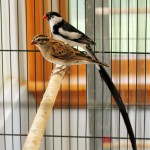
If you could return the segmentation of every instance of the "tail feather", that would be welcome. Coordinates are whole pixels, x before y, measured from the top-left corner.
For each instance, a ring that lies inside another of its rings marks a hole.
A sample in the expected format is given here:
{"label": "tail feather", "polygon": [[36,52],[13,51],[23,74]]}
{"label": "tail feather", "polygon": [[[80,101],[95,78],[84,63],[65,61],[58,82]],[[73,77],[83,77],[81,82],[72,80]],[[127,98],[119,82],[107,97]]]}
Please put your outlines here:
{"label": "tail feather", "polygon": [[96,67],[100,69],[99,66],[100,65],[107,67],[109,67],[109,65],[105,63],[99,61],[97,57],[96,58],[95,54],[91,48],[90,45],[86,45],[86,50],[89,55],[95,60],[92,61],[97,60],[94,62],[99,63],[95,66],[98,66]]}
{"label": "tail feather", "polygon": [[85,49],[86,51],[93,59],[98,60],[96,56],[95,55],[95,54],[90,46],[91,45],[86,45]]}
{"label": "tail feather", "polygon": [[129,135],[133,150],[137,150],[136,144],[136,140],[134,136],[133,130],[129,119],[128,114],[126,111],[124,104],[119,93],[111,79],[106,71],[103,67],[103,66],[100,65],[99,68],[100,66],[99,74],[100,72],[100,75],[103,79],[111,92],[111,93],[113,96],[115,100],[115,101],[117,104],[121,113],[127,129]]}
{"label": "tail feather", "polygon": [[[129,119],[128,114],[126,111],[124,104],[118,91],[112,81],[105,69],[104,69],[102,65],[106,66],[106,65],[100,62],[99,65],[97,63],[96,66],[98,68],[100,75],[103,79],[111,92],[111,93],[113,96],[119,108],[121,114],[125,123],[130,139],[132,146],[133,150],[137,150],[136,144],[136,140],[134,136],[133,130]],[[91,45],[86,45],[86,50],[91,57],[92,55],[92,58],[99,62],[99,61],[96,57],[90,46]]]}
{"label": "tail feather", "polygon": [[97,64],[107,67],[109,67],[109,65],[105,63],[99,61],[99,63]]}

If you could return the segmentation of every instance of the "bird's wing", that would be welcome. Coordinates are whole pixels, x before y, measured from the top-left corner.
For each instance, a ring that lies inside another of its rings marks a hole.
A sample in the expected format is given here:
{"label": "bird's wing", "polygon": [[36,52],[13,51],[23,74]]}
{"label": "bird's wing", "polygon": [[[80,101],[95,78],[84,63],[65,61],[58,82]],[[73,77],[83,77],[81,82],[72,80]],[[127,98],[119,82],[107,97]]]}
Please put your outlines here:
{"label": "bird's wing", "polygon": [[93,41],[87,36],[82,32],[77,29],[73,26],[65,21],[64,22],[60,29],[59,28],[59,33],[67,37],[68,38],[77,42],[88,44],[95,45],[95,42]]}
{"label": "bird's wing", "polygon": [[80,51],[76,49],[75,50],[75,58],[76,56],[78,60],[84,60],[92,63],[96,63],[103,66],[108,67],[109,67],[109,65],[105,63],[101,62],[98,60],[94,59],[90,56],[89,55],[86,51]]}
{"label": "bird's wing", "polygon": [[98,63],[97,61],[92,59],[93,58],[89,56],[86,52],[80,51],[72,47],[67,44],[61,43],[63,42],[58,42],[54,41],[53,43],[51,55],[56,58],[64,60],[83,60],[91,62]]}
{"label": "bird's wing", "polygon": [[93,58],[89,56],[86,51],[80,51],[76,49],[74,49],[75,55],[74,53],[74,57],[78,59],[79,60],[85,60],[91,62],[98,63],[98,61],[97,61],[93,59],[91,59]]}
{"label": "bird's wing", "polygon": [[66,45],[66,44],[59,42],[55,42],[57,41],[53,42],[51,55],[56,58],[64,60],[68,60],[73,58],[75,54],[75,53],[72,47]]}
{"label": "bird's wing", "polygon": [[87,44],[88,45],[95,45],[96,43],[89,38],[89,37],[84,34],[82,34],[82,36],[78,39],[77,40],[75,39],[74,41]]}

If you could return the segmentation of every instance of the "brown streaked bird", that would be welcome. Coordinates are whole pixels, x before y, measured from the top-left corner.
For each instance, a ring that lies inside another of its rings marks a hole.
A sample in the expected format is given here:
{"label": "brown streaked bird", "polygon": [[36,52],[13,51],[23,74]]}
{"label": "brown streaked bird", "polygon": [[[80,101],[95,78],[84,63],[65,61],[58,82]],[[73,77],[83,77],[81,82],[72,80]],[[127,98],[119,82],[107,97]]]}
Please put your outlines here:
{"label": "brown streaked bird", "polygon": [[61,41],[56,40],[45,35],[43,35],[41,34],[34,37],[31,43],[38,47],[42,54],[45,59],[50,62],[55,64],[68,66],[72,65],[87,64],[95,64],[102,65],[108,67],[110,66],[106,64],[92,58],[87,52],[81,51],[80,51]]}

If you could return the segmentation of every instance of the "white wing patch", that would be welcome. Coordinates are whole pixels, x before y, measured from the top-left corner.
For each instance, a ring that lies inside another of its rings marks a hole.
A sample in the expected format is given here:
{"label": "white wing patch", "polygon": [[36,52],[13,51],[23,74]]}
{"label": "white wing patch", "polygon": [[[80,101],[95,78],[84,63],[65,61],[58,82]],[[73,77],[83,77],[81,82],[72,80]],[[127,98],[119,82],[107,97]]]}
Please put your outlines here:
{"label": "white wing patch", "polygon": [[59,28],[59,33],[69,38],[70,39],[79,39],[81,36],[82,35],[76,32],[72,32],[66,31],[61,28]]}

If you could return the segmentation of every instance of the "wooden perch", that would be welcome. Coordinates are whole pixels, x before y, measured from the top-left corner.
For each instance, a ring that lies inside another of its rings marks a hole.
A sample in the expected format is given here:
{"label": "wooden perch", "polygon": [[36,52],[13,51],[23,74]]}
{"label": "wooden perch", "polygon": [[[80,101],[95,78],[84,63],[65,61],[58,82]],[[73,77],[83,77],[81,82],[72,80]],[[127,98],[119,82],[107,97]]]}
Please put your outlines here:
{"label": "wooden perch", "polygon": [[56,99],[56,97],[60,88],[60,86],[64,77],[65,71],[66,71],[66,67],[64,65],[62,72],[58,65],[54,68],[54,69],[52,74],[48,85],[46,90],[44,94],[40,105],[38,109],[37,113],[35,117],[32,125],[30,129],[29,133],[27,137],[24,145],[23,150],[38,150],[41,142],[42,140],[43,135],[50,115],[52,111],[52,109]]}

